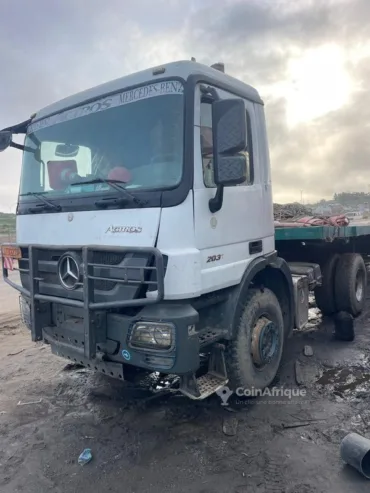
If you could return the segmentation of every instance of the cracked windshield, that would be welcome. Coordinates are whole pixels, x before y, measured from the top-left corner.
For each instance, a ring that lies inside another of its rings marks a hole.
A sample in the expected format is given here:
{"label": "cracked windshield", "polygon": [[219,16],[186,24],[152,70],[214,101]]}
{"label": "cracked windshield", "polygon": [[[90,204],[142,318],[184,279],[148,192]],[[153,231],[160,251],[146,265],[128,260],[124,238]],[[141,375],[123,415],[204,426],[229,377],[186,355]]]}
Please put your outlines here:
{"label": "cracked windshield", "polygon": [[112,191],[112,186],[108,183],[116,183],[128,189],[161,190],[177,186],[181,179],[183,166],[183,85],[177,81],[166,81],[152,84],[110,96],[47,118],[36,122],[31,126],[25,141],[20,194],[25,196],[37,193],[46,193],[51,196],[57,195]]}

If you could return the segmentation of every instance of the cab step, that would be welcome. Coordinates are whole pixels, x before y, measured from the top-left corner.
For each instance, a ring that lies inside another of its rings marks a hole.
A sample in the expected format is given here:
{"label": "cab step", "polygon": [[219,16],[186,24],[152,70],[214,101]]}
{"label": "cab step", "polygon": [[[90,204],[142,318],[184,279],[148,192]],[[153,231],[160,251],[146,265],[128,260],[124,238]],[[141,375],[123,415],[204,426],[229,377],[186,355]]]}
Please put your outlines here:
{"label": "cab step", "polygon": [[214,343],[225,337],[225,332],[224,330],[216,329],[205,329],[199,332],[198,331],[199,344],[201,349]]}
{"label": "cab step", "polygon": [[207,373],[197,378],[193,372],[182,376],[180,380],[180,385],[179,390],[188,397],[195,400],[203,400],[224,387],[228,382],[224,353],[225,347],[221,344],[214,344],[209,360],[208,371]]}

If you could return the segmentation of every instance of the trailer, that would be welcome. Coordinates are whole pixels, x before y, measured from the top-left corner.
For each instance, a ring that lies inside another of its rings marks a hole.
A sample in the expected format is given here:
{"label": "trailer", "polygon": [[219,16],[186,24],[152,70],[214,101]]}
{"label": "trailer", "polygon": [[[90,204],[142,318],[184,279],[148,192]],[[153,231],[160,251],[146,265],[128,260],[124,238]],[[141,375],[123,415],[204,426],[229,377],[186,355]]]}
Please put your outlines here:
{"label": "trailer", "polygon": [[331,226],[290,227],[276,227],[275,232],[275,243],[278,254],[288,262],[290,266],[300,262],[311,262],[319,265],[322,274],[321,285],[317,285],[313,290],[315,295],[316,303],[323,315],[329,316],[342,311],[346,311],[355,317],[361,314],[366,301],[367,285],[367,265],[370,252],[370,225],[352,225],[339,227]]}

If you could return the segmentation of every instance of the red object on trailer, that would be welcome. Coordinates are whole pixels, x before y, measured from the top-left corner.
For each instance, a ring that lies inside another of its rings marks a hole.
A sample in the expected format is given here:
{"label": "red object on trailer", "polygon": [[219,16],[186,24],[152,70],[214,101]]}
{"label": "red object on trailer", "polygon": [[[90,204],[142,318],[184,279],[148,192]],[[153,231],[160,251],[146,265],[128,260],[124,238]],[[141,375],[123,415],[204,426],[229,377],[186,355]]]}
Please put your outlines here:
{"label": "red object on trailer", "polygon": [[334,226],[338,227],[347,226],[349,222],[348,218],[344,215],[337,216],[332,216],[328,217],[320,216],[307,216],[300,218],[294,219],[290,221],[288,220],[281,221],[275,220],[274,223],[275,228],[294,228],[301,227],[324,226]]}
{"label": "red object on trailer", "polygon": [[307,216],[296,220],[296,222],[301,223],[312,226],[322,226],[326,225],[335,226],[348,226],[349,222],[348,218],[344,215],[338,215],[336,216],[325,217],[321,216]]}

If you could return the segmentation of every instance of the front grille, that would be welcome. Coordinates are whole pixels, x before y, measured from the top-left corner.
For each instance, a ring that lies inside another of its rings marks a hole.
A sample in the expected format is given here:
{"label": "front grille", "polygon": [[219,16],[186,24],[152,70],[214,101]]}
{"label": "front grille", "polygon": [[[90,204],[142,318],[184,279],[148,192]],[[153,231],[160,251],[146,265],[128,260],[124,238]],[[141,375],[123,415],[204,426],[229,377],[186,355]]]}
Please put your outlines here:
{"label": "front grille", "polygon": [[[23,287],[19,285],[8,277],[8,269],[3,265],[3,274],[5,282],[19,291],[30,301],[31,306],[32,320],[31,332],[33,341],[42,341],[46,320],[55,304],[81,309],[84,322],[84,344],[82,352],[85,358],[92,359],[96,357],[96,325],[93,313],[102,310],[134,308],[160,302],[164,297],[164,267],[163,256],[158,249],[151,247],[94,247],[68,248],[68,252],[76,249],[81,256],[83,264],[83,274],[75,290],[66,289],[60,284],[46,284],[42,276],[44,272],[57,275],[56,267],[58,263],[55,259],[59,254],[61,248],[44,245],[31,246],[7,244],[12,247],[28,248],[29,255],[21,258],[20,265],[29,265],[21,271]],[[98,264],[93,261],[95,251],[109,252],[109,250],[124,255],[123,261],[116,265]],[[113,281],[117,283],[117,289],[103,293],[95,288],[94,283],[100,280]],[[147,296],[149,286],[157,287],[151,297]],[[156,271],[156,281],[151,280],[152,271]],[[76,256],[71,253],[72,261],[77,261]],[[149,265],[152,258],[154,263]]]}
{"label": "front grille", "polygon": [[[146,300],[146,292],[158,290],[158,282],[162,284],[168,258],[162,258],[162,263],[160,279],[157,278],[157,264],[160,253],[153,253],[156,249],[144,248],[119,248],[110,250],[100,247],[89,249],[88,260],[88,274],[91,293],[91,302],[96,304],[109,303],[111,306],[128,302],[126,306],[130,306],[129,300]],[[39,294],[50,297],[65,298],[83,303],[84,299],[84,280],[81,276],[80,284],[73,290],[68,290],[64,288],[59,279],[58,267],[61,256],[68,252],[80,256],[82,269],[83,248],[66,248],[46,247],[32,247],[33,255],[34,277],[37,282],[37,290]],[[22,258],[19,262],[22,286],[27,290],[31,290],[30,274],[28,270],[30,257],[28,248],[22,246]]]}
{"label": "front grille", "polygon": [[[58,263],[60,258],[67,250],[41,250],[39,258],[37,276],[42,279],[41,288],[40,292],[47,292],[52,287],[61,288],[58,273]],[[112,252],[99,251],[95,251],[93,257],[93,262],[97,264],[117,266],[125,259],[125,254]],[[112,291],[117,285],[115,281],[101,280],[96,280],[94,283],[94,289],[104,292]],[[82,299],[82,287],[81,287],[70,293],[69,297],[77,299]],[[21,274],[22,285],[29,290],[29,277],[28,273]],[[22,259],[19,263],[20,268],[28,269],[28,261]],[[28,258],[28,248],[22,248],[22,254],[25,259]],[[68,249],[68,251],[82,255],[80,251]],[[45,285],[43,290],[42,285]]]}
{"label": "front grille", "polygon": [[114,289],[117,283],[116,283],[113,281],[100,280],[98,281],[99,280],[95,281],[95,286],[97,290],[104,291],[110,291]]}
{"label": "front grille", "polygon": [[[93,262],[98,264],[109,265],[119,265],[124,259],[125,255],[113,252],[95,251],[93,257]],[[114,289],[117,283],[113,281],[99,280],[95,280],[95,289],[103,291],[110,291]]]}
{"label": "front grille", "polygon": [[121,263],[125,257],[125,254],[112,252],[96,251],[95,251],[93,255],[93,262],[98,264],[111,265],[117,265]]}

